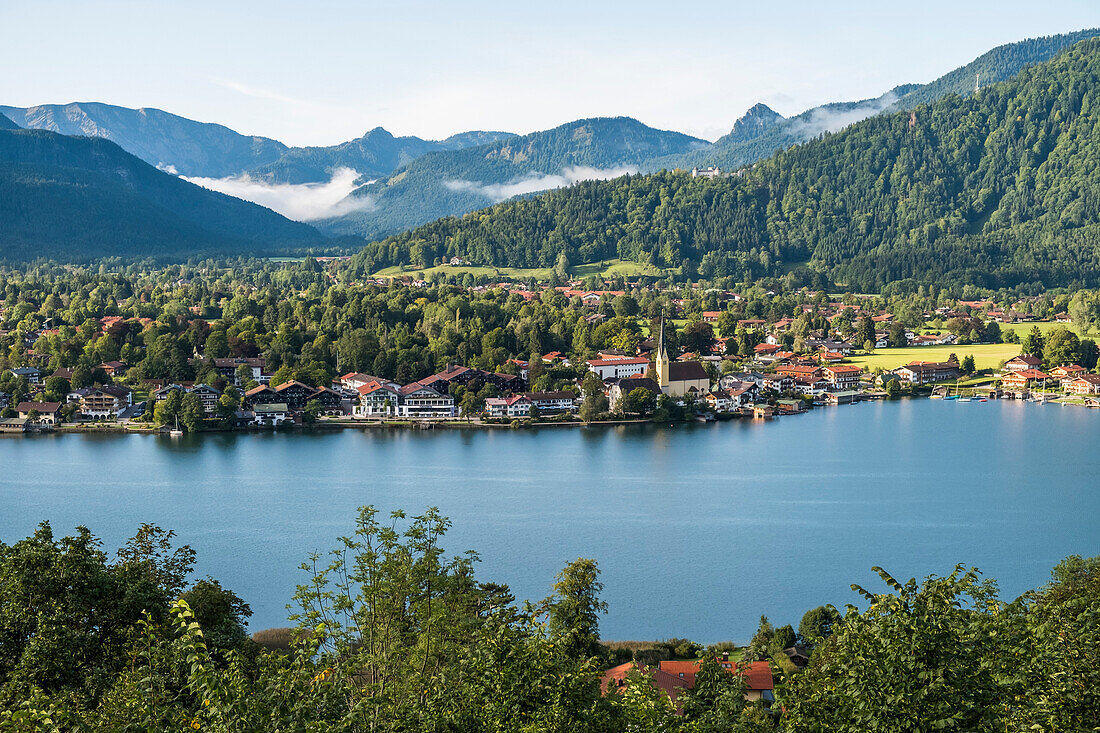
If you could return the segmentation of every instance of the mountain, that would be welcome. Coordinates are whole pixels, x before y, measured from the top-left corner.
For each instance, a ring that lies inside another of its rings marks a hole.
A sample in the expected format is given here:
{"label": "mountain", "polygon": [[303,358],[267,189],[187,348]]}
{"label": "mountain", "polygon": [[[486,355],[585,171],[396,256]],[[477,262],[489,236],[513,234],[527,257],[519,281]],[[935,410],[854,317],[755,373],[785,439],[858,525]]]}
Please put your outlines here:
{"label": "mountain", "polygon": [[21,129],[14,122],[4,115],[0,113],[0,130],[16,130]]}
{"label": "mountain", "polygon": [[927,106],[876,116],[782,152],[732,176],[707,179],[670,171],[581,184],[527,199],[502,203],[472,216],[446,218],[367,246],[353,261],[353,270],[364,271],[391,264],[424,264],[455,255],[478,264],[525,267],[553,266],[562,251],[573,264],[618,257],[738,281],[771,275],[820,288],[831,281],[862,292],[969,284],[985,287],[1044,288],[1100,284],[1100,97],[1090,92],[1100,87],[1100,39],[1084,40],[1045,63],[1028,66],[1010,81],[992,84],[967,97],[949,95]]}
{"label": "mountain", "polygon": [[1011,79],[1026,65],[1047,61],[1062,51],[1082,40],[1100,36],[1100,28],[1093,28],[1064,34],[1045,36],[1007,44],[994,48],[971,62],[949,73],[902,96],[894,106],[898,109],[911,109],[917,105],[929,103],[949,94],[968,95],[974,92],[976,84],[980,86]]}
{"label": "mountain", "polygon": [[716,166],[727,171],[732,171],[767,157],[778,151],[811,139],[826,132],[833,132],[862,119],[887,111],[908,110],[920,104],[933,102],[949,94],[964,96],[973,93],[977,74],[982,85],[1010,79],[1027,65],[1045,61],[1077,42],[1100,35],[1100,29],[1088,29],[1070,33],[1029,39],[1000,46],[927,84],[901,85],[876,98],[850,102],[831,103],[812,108],[796,116],[785,119],[762,104],[757,104],[736,122],[731,132],[708,147],[684,155],[663,157],[648,162],[642,169],[651,172],[663,169]]}
{"label": "mountain", "polygon": [[357,139],[333,146],[292,148],[270,138],[243,135],[221,125],[198,122],[156,109],[134,109],[98,103],[74,103],[66,105],[43,105],[25,108],[0,106],[0,113],[8,116],[23,128],[48,130],[64,134],[106,138],[148,163],[188,177],[222,178],[244,174],[272,183],[311,183],[328,181],[335,170],[345,167],[353,169],[368,178],[383,176],[429,151],[450,151],[483,144],[507,137],[511,133],[476,131],[456,134],[442,141],[423,140],[416,137],[395,137],[380,127]]}
{"label": "mountain", "polygon": [[731,145],[750,141],[757,138],[775,125],[783,121],[784,117],[763,103],[757,103],[736,121],[731,132],[716,141],[715,145]]}
{"label": "mountain", "polygon": [[25,260],[43,256],[68,261],[83,261],[106,256],[183,258],[199,254],[275,253],[320,243],[323,239],[314,228],[289,220],[260,206],[204,189],[155,168],[103,138],[67,136],[44,130],[0,130],[0,260]]}
{"label": "mountain", "polygon": [[66,105],[44,105],[26,108],[0,106],[0,112],[24,128],[49,130],[63,134],[106,138],[151,165],[174,168],[180,175],[224,177],[276,160],[288,148],[280,142],[267,138],[242,135],[222,125],[198,122],[153,108],[132,109],[99,103],[74,103]]}
{"label": "mountain", "polygon": [[733,171],[767,157],[778,151],[801,143],[827,132],[835,132],[853,123],[879,113],[893,105],[905,94],[914,89],[914,84],[893,89],[877,98],[848,102],[829,103],[812,108],[791,118],[784,118],[762,104],[757,104],[736,122],[731,132],[711,145],[684,155],[665,156],[648,161],[643,168],[648,172],[666,169],[716,166],[724,171]]}
{"label": "mountain", "polygon": [[351,195],[371,202],[371,208],[317,224],[331,232],[372,237],[401,230],[443,216],[465,213],[507,198],[553,188],[587,178],[621,175],[655,157],[686,152],[708,143],[680,133],[653,129],[630,117],[581,119],[549,130],[501,139],[489,144],[454,151],[427,153],[385,178],[359,188]]}
{"label": "mountain", "polygon": [[295,184],[327,181],[338,168],[351,168],[367,179],[388,175],[398,168],[429,152],[459,150],[497,140],[511,134],[478,131],[457,134],[443,141],[431,141],[412,136],[396,137],[381,127],[376,127],[361,137],[335,146],[294,148],[289,149],[275,161],[246,171],[249,176],[272,183],[286,183]]}

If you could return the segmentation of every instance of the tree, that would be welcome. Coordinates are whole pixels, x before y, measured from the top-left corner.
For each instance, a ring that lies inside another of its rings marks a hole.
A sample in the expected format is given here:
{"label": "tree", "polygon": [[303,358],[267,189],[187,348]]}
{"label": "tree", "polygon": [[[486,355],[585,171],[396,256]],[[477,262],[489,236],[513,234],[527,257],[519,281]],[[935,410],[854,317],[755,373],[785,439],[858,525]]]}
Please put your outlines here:
{"label": "tree", "polygon": [[722,733],[737,730],[738,721],[746,706],[744,681],[742,675],[725,670],[711,654],[702,660],[696,673],[694,687],[683,693],[683,714],[692,731]]}
{"label": "tree", "polygon": [[1077,359],[1078,365],[1091,370],[1096,368],[1100,354],[1095,340],[1088,338],[1080,340]]}
{"label": "tree", "polygon": [[888,336],[888,346],[895,348],[901,348],[908,346],[908,340],[906,336],[906,328],[904,324],[899,321],[895,321],[890,325]]}
{"label": "tree", "polygon": [[1044,340],[1041,332],[1037,325],[1032,327],[1021,343],[1023,353],[1037,356],[1042,358],[1044,347]]}
{"label": "tree", "polygon": [[972,354],[968,354],[962,359],[961,368],[962,372],[966,374],[973,374],[976,370],[975,360]]}
{"label": "tree", "polygon": [[537,404],[532,404],[528,412],[528,417],[531,422],[536,422],[542,417],[540,409]]}
{"label": "tree", "polygon": [[836,626],[841,622],[841,617],[836,608],[830,605],[819,606],[808,611],[802,617],[798,630],[798,636],[801,644],[811,650],[820,642],[832,635]]}
{"label": "tree", "polygon": [[875,328],[874,323],[870,315],[862,315],[858,320],[856,326],[854,336],[855,343],[865,344],[870,341],[873,346],[876,339]]}
{"label": "tree", "polygon": [[595,560],[579,558],[568,565],[557,575],[553,595],[543,602],[549,613],[549,627],[551,635],[562,644],[566,654],[582,659],[599,656],[602,651],[599,641],[599,616],[607,612],[607,604],[599,598],[603,585],[599,580],[599,570]]}
{"label": "tree", "polygon": [[180,417],[183,399],[181,391],[177,389],[171,389],[164,399],[158,402],[155,407],[155,419],[158,424],[163,425],[173,425]]}
{"label": "tree", "polygon": [[[864,613],[852,607],[832,635],[817,646],[807,670],[792,679],[779,702],[786,708],[785,724],[792,730],[898,730],[898,721],[920,721],[920,730],[952,729],[973,731],[998,729],[996,722],[1007,692],[1000,684],[998,665],[1002,648],[1013,643],[997,633],[998,608],[993,584],[980,581],[978,572],[959,568],[946,577],[931,576],[920,583],[913,579],[903,585],[880,568],[874,568],[893,592],[875,593],[853,586],[870,604]],[[1003,662],[1010,666],[1018,663],[1010,657]]]}
{"label": "tree", "polygon": [[613,308],[617,317],[624,318],[635,317],[639,312],[639,307],[636,299],[630,295],[624,294],[615,297],[613,301]]}
{"label": "tree", "polygon": [[884,381],[884,391],[889,399],[896,399],[901,393],[902,389],[900,380],[895,378]]}
{"label": "tree", "polygon": [[184,429],[190,432],[197,432],[202,430],[205,417],[205,412],[203,404],[198,395],[192,392],[183,396],[180,407],[179,414],[179,419]]}
{"label": "tree", "polygon": [[1042,350],[1042,358],[1047,367],[1051,368],[1075,363],[1079,356],[1080,341],[1076,333],[1065,328],[1055,328],[1049,332]]}
{"label": "tree", "polygon": [[709,355],[713,349],[715,342],[712,324],[702,321],[696,321],[689,324],[684,328],[681,341],[684,348],[700,355]]}
{"label": "tree", "polygon": [[627,414],[636,414],[644,416],[650,414],[656,406],[656,395],[649,390],[643,387],[636,387],[627,394],[623,396],[622,403],[622,411]]}
{"label": "tree", "polygon": [[1002,340],[1002,334],[1000,326],[996,321],[991,320],[984,325],[981,340],[988,343],[1000,343]]}
{"label": "tree", "polygon": [[744,658],[749,661],[756,661],[767,660],[778,650],[774,645],[775,630],[766,616],[761,616],[758,628],[744,654]]}
{"label": "tree", "polygon": [[775,634],[773,638],[773,645],[778,650],[782,650],[794,646],[796,642],[796,635],[794,630],[791,625],[785,625],[775,630]]}
{"label": "tree", "polygon": [[303,423],[310,425],[315,424],[318,420],[323,407],[319,401],[315,399],[310,399],[306,404],[302,414]]}

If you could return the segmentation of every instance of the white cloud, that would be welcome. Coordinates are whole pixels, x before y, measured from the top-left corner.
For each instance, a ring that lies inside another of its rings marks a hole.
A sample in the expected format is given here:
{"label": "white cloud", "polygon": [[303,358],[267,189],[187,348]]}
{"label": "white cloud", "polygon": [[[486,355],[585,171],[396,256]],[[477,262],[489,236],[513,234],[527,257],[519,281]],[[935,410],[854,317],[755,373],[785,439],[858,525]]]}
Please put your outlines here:
{"label": "white cloud", "polygon": [[821,108],[813,110],[807,118],[803,119],[792,120],[791,132],[797,135],[803,135],[807,137],[814,137],[826,132],[836,132],[848,126],[878,114],[897,101],[897,94],[890,92],[876,99],[869,100],[849,109],[837,109]]}
{"label": "white cloud", "polygon": [[178,175],[178,171],[174,165],[168,164],[162,162],[157,164],[156,168],[166,173],[173,175]]}
{"label": "white cloud", "polygon": [[325,183],[293,184],[271,184],[252,178],[246,174],[224,178],[181,177],[196,185],[260,204],[296,221],[312,221],[370,209],[375,204],[372,197],[348,197],[355,188],[359,174],[351,168],[343,167],[336,170],[329,181]]}
{"label": "white cloud", "polygon": [[502,201],[516,196],[568,186],[584,180],[605,180],[637,172],[637,167],[628,166],[600,169],[584,166],[576,166],[563,169],[560,175],[537,173],[533,173],[525,177],[500,184],[483,184],[466,180],[444,180],[443,185],[451,191],[473,191],[481,194],[494,201]]}

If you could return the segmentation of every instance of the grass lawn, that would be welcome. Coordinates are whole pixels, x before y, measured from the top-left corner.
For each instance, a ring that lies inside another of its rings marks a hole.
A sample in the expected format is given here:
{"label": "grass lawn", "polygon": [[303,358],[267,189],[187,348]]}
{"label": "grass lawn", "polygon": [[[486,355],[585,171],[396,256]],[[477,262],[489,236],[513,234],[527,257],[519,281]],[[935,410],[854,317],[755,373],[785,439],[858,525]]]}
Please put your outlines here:
{"label": "grass lawn", "polygon": [[[467,273],[474,275],[484,275],[494,278],[502,278],[518,280],[532,278],[541,281],[550,280],[553,268],[517,268],[469,265],[457,266],[441,265],[423,269],[414,268],[410,266],[393,266],[374,273],[373,277],[388,277],[408,275],[424,279],[437,272],[452,275]],[[664,271],[649,265],[616,259],[612,259],[594,263],[581,264],[570,268],[570,276],[578,279],[592,275],[605,278],[617,276],[632,277],[642,275],[662,277]]]}
{"label": "grass lawn", "polygon": [[953,352],[961,360],[968,354],[974,356],[976,369],[996,369],[1000,363],[1020,354],[1019,344],[980,344],[978,345],[952,345],[879,349],[869,355],[863,354],[849,357],[847,362],[861,366],[870,371],[877,367],[886,370],[894,369],[912,361],[945,361]]}

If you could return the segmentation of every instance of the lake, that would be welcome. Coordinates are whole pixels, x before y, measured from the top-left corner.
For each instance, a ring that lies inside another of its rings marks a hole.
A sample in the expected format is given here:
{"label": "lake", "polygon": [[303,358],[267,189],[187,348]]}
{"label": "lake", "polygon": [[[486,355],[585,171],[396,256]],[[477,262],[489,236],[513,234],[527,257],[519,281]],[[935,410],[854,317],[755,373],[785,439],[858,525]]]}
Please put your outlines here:
{"label": "lake", "polygon": [[80,523],[89,527],[112,552],[145,521],[173,529],[198,552],[197,574],[214,576],[252,605],[252,629],[285,625],[286,609],[309,552],[334,548],[337,535],[351,534],[356,507],[367,504],[414,513],[434,504],[455,523],[445,542],[448,552],[479,551],[479,578],[509,584],[519,598],[542,599],[562,565],[580,556],[598,559],[610,609],[601,626],[608,639],[688,637],[703,642],[748,640],[763,613],[776,623],[797,625],[804,610],[823,603],[856,603],[850,583],[884,588],[870,568],[879,564],[900,579],[949,573],[957,562],[975,566],[998,580],[1006,599],[1047,581],[1052,566],[1067,554],[1100,555],[1100,411],[1016,402],[960,403],[921,399],[826,408],[775,420],[682,425],[501,430],[351,430],[307,433],[213,434],[176,439],[146,435],[55,435],[0,438],[0,540],[9,543],[29,535],[41,520],[50,520],[59,537]]}

